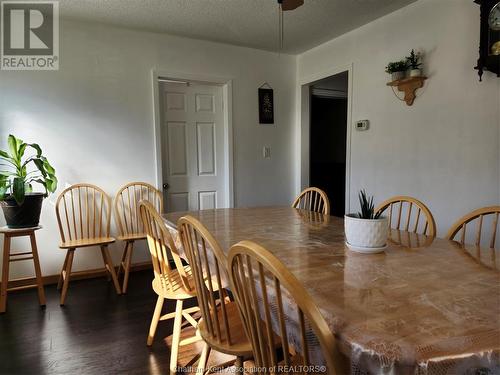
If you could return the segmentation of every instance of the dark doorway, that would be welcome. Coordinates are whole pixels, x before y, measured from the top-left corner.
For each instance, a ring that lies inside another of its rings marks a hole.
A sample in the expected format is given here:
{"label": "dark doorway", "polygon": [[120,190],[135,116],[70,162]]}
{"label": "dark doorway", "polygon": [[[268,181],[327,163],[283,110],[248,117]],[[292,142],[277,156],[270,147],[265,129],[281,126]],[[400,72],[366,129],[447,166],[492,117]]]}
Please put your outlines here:
{"label": "dark doorway", "polygon": [[348,107],[347,93],[348,89],[348,72],[344,72],[317,82],[311,86],[310,127],[310,185],[317,187],[325,191],[329,198],[331,207],[331,215],[343,217],[345,213],[346,160],[347,121]]}

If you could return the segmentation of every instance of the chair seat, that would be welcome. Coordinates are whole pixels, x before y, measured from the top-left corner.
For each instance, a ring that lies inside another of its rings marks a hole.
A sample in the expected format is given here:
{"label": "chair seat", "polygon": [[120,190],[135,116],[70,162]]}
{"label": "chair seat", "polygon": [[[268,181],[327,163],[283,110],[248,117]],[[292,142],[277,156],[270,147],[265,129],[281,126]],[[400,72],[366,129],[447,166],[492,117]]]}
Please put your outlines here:
{"label": "chair seat", "polygon": [[[213,349],[226,354],[250,358],[253,354],[251,344],[246,335],[244,327],[242,322],[240,316],[236,302],[230,302],[225,304],[226,311],[230,327],[231,344],[228,344],[226,334],[220,342],[209,333],[203,318],[198,322],[198,328],[203,339]],[[223,325],[222,308],[217,308],[218,320],[221,325],[221,331],[225,332]]]}
{"label": "chair seat", "polygon": [[146,239],[147,235],[144,233],[133,233],[125,235],[121,236],[119,236],[116,238],[120,241],[133,241]]}
{"label": "chair seat", "polygon": [[115,242],[115,238],[111,237],[99,237],[95,238],[92,238],[73,240],[62,242],[59,246],[61,249],[76,248],[94,246],[106,245]]}
{"label": "chair seat", "polygon": [[[161,276],[157,277],[152,281],[152,285],[153,289],[158,295],[168,299],[188,299],[197,295],[194,289],[191,291],[186,290],[183,285],[180,274],[174,269],[171,273],[171,278],[169,279],[165,276]],[[190,280],[190,285],[194,285],[194,281],[191,281],[192,275],[190,266],[184,266],[185,270],[189,280]]]}

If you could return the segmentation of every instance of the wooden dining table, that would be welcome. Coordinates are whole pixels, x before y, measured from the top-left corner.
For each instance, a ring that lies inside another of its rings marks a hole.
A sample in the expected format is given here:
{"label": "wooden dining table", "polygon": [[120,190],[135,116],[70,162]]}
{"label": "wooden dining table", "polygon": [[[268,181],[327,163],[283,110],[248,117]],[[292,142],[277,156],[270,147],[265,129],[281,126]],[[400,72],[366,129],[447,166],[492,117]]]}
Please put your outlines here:
{"label": "wooden dining table", "polygon": [[500,260],[494,249],[463,246],[453,241],[396,230],[391,231],[388,246],[382,253],[369,255],[352,252],[345,244],[343,219],[288,207],[219,209],[165,214],[164,219],[172,234],[176,236],[176,223],[179,218],[189,214],[200,220],[214,236],[226,254],[232,245],[242,240],[251,240],[265,247],[280,259],[305,287],[319,308],[337,340],[340,349],[349,362],[352,374],[500,374]]}

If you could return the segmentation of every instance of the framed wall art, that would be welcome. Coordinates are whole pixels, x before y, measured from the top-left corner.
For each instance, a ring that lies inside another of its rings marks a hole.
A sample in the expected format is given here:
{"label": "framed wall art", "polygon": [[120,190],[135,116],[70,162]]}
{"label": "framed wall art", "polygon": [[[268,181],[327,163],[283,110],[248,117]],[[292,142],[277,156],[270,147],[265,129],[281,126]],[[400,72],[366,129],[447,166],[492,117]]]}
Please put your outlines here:
{"label": "framed wall art", "polygon": [[273,90],[271,86],[266,82],[258,89],[259,114],[259,124],[274,124],[274,105]]}

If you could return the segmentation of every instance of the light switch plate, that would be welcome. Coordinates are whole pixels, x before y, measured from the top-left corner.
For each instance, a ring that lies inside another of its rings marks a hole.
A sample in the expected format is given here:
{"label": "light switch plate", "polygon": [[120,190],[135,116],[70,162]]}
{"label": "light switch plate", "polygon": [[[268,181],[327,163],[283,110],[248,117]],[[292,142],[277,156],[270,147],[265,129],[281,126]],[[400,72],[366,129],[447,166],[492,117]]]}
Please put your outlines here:
{"label": "light switch plate", "polygon": [[270,159],[271,157],[271,148],[268,146],[264,146],[263,149],[263,157],[266,159]]}

